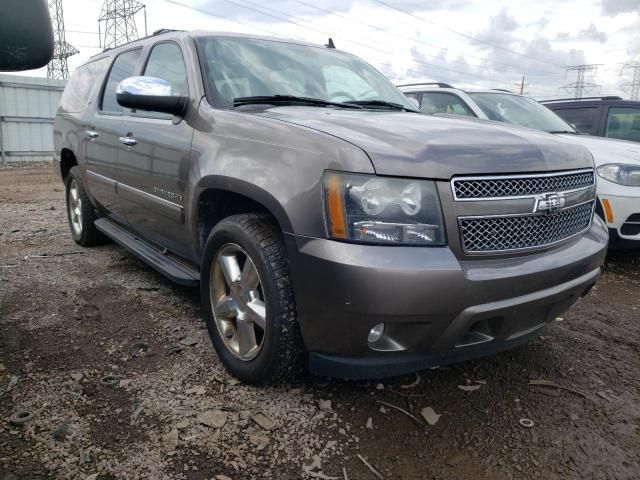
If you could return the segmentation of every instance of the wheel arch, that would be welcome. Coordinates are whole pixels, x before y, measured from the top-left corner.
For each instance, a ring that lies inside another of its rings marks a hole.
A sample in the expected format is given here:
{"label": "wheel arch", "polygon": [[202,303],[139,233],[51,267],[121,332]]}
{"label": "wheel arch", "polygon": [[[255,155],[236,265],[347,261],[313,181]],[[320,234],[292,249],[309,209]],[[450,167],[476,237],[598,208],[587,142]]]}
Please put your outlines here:
{"label": "wheel arch", "polygon": [[197,253],[201,254],[205,243],[210,232],[219,221],[229,216],[242,213],[259,212],[268,213],[275,219],[283,233],[292,233],[292,227],[290,219],[282,206],[274,196],[265,190],[253,184],[240,179],[218,176],[210,176],[202,179],[199,183],[194,192],[191,211],[195,213],[193,220],[194,237],[197,241]]}
{"label": "wheel arch", "polygon": [[65,181],[72,167],[78,166],[78,162],[76,157],[72,150],[68,148],[62,148],[60,156],[59,169],[60,167],[60,174],[63,181]]}

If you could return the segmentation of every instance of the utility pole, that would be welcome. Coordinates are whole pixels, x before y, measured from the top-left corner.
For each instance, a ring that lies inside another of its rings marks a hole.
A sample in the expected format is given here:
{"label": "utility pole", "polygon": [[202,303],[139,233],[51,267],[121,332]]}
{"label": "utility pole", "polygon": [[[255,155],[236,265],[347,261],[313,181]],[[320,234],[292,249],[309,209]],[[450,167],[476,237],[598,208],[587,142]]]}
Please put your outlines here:
{"label": "utility pole", "polygon": [[521,82],[514,83],[516,84],[514,85],[518,88],[520,95],[528,95],[529,93],[527,88],[530,84],[525,81],[527,79],[526,78],[523,74]]}
{"label": "utility pole", "polygon": [[80,52],[76,48],[66,42],[66,38],[63,13],[62,0],[48,0],[48,6],[53,27],[54,39],[54,52],[52,60],[47,65],[47,78],[56,79],[69,79],[68,60],[66,59]]}
{"label": "utility pole", "polygon": [[101,48],[113,48],[139,38],[135,15],[142,11],[144,18],[144,27],[145,37],[147,34],[147,26],[146,9],[145,5],[136,0],[105,0],[98,21],[100,44]]}
{"label": "utility pole", "polygon": [[622,68],[621,75],[628,69],[632,71],[632,81],[624,86],[629,87],[630,100],[640,100],[640,61],[636,60],[635,62],[624,64]]}
{"label": "utility pole", "polygon": [[576,100],[582,98],[585,93],[589,94],[602,86],[600,85],[586,80],[588,74],[592,74],[594,80],[597,73],[597,68],[602,64],[586,64],[584,65],[578,65],[566,67],[565,77],[572,72],[576,72],[576,81],[566,85],[561,88],[570,93],[573,91],[573,96]]}

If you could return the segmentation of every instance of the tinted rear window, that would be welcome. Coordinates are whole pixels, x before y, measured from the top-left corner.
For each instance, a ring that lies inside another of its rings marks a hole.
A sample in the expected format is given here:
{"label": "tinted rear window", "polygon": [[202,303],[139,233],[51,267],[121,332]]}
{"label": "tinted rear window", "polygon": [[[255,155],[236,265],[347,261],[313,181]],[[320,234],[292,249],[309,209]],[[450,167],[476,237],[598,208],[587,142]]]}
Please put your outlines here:
{"label": "tinted rear window", "polygon": [[70,79],[61,97],[60,104],[63,110],[70,112],[82,112],[87,105],[94,87],[99,81],[108,66],[108,58],[102,58],[81,66],[76,69]]}
{"label": "tinted rear window", "polygon": [[569,123],[575,126],[580,132],[592,135],[597,135],[599,114],[599,107],[583,107],[581,108],[568,108],[554,109],[555,113]]}

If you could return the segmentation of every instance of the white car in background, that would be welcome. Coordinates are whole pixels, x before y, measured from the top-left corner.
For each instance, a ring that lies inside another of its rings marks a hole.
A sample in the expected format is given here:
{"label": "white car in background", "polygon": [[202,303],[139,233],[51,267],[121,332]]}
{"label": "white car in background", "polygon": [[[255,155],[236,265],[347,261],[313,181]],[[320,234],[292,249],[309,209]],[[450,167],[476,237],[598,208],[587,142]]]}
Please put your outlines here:
{"label": "white car in background", "polygon": [[446,114],[476,117],[480,119],[497,121],[544,131],[588,148],[593,155],[598,176],[597,192],[599,200],[596,211],[606,221],[610,231],[611,245],[640,247],[640,144],[632,142],[599,137],[582,134],[549,109],[532,99],[503,90],[462,90],[443,83],[424,83],[398,86],[406,95],[417,102],[422,112],[430,114]]}

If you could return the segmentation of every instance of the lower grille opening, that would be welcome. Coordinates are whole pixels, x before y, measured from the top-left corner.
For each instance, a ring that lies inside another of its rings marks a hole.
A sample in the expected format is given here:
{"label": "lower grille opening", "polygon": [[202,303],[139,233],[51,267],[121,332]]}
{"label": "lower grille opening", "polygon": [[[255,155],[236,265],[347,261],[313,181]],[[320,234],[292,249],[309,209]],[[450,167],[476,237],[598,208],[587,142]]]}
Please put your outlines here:
{"label": "lower grille opening", "polygon": [[640,223],[624,223],[620,230],[621,234],[630,236],[634,236],[640,234]]}
{"label": "lower grille opening", "polygon": [[474,323],[463,337],[458,342],[455,346],[457,348],[462,348],[489,342],[495,339],[495,337],[502,325],[503,319],[501,316],[488,319],[484,319]]}

